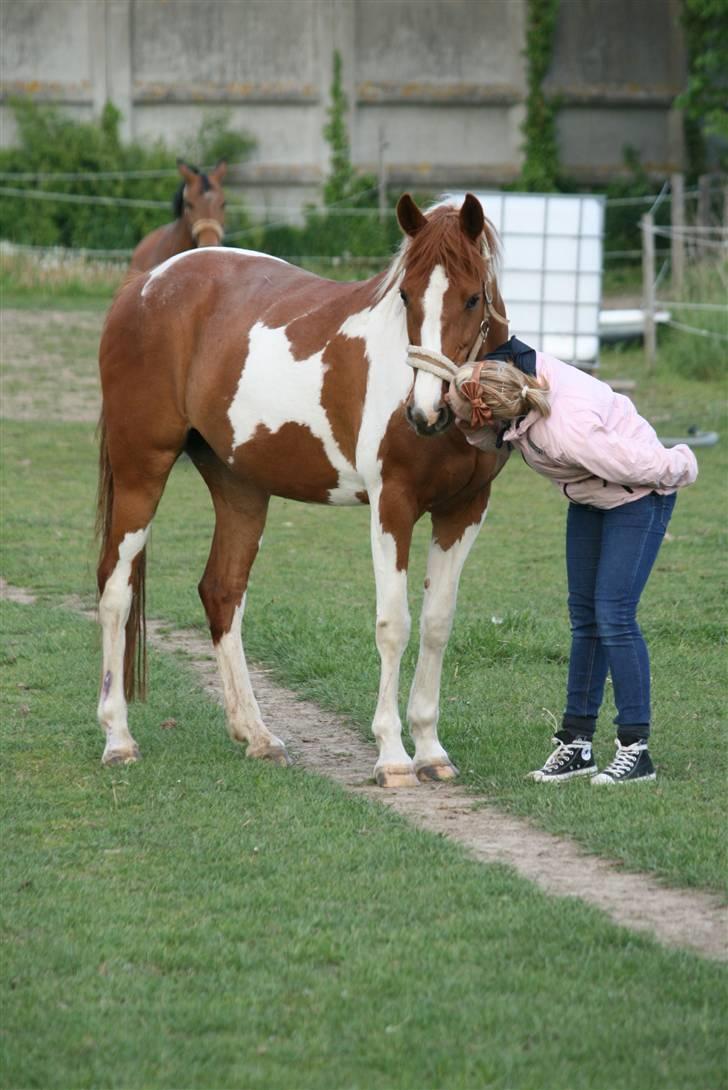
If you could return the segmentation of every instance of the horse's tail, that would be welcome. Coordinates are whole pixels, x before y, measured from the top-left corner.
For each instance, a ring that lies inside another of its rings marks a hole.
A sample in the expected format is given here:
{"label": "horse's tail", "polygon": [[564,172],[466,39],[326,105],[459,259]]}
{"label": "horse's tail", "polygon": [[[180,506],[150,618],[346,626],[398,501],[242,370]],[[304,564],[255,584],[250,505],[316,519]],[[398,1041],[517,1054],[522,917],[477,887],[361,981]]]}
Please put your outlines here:
{"label": "horse's tail", "polygon": [[[146,699],[147,681],[146,626],[145,607],[146,546],[135,559],[131,581],[132,603],[126,626],[124,661],[124,689],[126,698],[129,702],[135,698],[142,700]],[[105,560],[111,535],[114,495],[114,478],[109,455],[106,424],[102,408],[97,430],[99,445],[99,465],[96,518],[96,534],[100,541],[99,572],[99,584],[108,577],[109,572],[105,570]],[[103,592],[101,584],[98,591]]]}

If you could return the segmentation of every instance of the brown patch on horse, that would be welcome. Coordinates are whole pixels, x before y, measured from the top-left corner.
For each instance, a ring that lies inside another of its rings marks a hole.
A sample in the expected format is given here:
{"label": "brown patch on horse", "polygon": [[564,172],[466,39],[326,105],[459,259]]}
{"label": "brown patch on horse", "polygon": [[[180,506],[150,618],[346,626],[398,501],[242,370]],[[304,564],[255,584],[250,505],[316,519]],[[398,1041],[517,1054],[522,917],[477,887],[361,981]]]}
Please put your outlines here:
{"label": "brown patch on horse", "polygon": [[313,434],[308,426],[293,422],[286,422],[274,433],[264,425],[258,425],[253,437],[234,450],[232,468],[236,474],[275,495],[306,502],[328,503],[329,493],[339,485],[338,473],[329,461],[322,442]]}
{"label": "brown patch on horse", "polygon": [[467,529],[479,523],[488,504],[491,489],[489,465],[478,465],[476,473],[476,481],[471,481],[469,490],[473,489],[468,499],[463,500],[454,508],[450,505],[443,509],[433,509],[432,514],[433,541],[444,551],[449,550],[460,540]]}
{"label": "brown patch on horse", "polygon": [[321,402],[330,424],[335,441],[350,465],[356,465],[356,447],[362,420],[368,377],[368,365],[363,340],[338,335],[328,345],[323,355],[323,364],[330,364],[325,372],[322,389]]}
{"label": "brown patch on horse", "polygon": [[[265,317],[266,324],[273,327],[283,324],[294,360],[305,360],[325,349],[346,319],[371,305],[374,295],[373,281],[367,281],[355,286],[350,283],[324,280],[300,270],[296,270],[303,279],[297,291],[295,288],[268,310]],[[291,317],[291,309],[297,307],[297,295],[300,295],[300,310]]]}
{"label": "brown patch on horse", "polygon": [[392,535],[397,543],[397,570],[406,569],[409,546],[407,525],[429,510],[437,521],[437,541],[443,549],[448,549],[460,539],[465,529],[479,520],[487,503],[491,482],[500,467],[498,455],[477,451],[454,427],[436,436],[415,440],[420,445],[415,462],[412,457],[413,433],[404,416],[401,408],[391,418],[378,452],[383,468],[380,519],[383,530]]}

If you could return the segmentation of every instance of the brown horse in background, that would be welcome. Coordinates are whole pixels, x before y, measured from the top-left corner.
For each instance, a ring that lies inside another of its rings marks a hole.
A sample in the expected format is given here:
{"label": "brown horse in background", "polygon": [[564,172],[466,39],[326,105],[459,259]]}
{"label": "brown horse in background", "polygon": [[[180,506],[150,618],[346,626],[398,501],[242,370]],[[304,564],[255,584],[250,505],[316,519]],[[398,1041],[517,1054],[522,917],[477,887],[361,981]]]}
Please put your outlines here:
{"label": "brown horse in background", "polygon": [[175,221],[155,229],[139,242],[132,255],[130,266],[130,271],[147,271],[173,255],[199,247],[215,246],[220,243],[224,234],[225,199],[221,184],[227,169],[226,160],[220,160],[208,175],[178,158],[177,163],[179,172],[184,180],[177,190],[173,202]]}
{"label": "brown horse in background", "polygon": [[[373,775],[382,787],[413,786],[420,780],[449,780],[458,773],[437,736],[442,661],[452,624],[460,573],[486,513],[491,483],[506,455],[477,450],[454,428],[446,397],[448,378],[409,367],[416,354],[455,364],[500,345],[508,335],[495,276],[496,237],[477,199],[469,194],[460,208],[444,204],[424,215],[406,194],[396,209],[406,239],[388,271],[356,284],[327,281],[271,256],[222,247],[179,254],[123,286],[109,312],[99,349],[102,392],[99,511],[102,540],[98,572],[104,662],[98,716],[106,738],[103,763],[135,761],[139,751],[127,725],[127,700],[133,691],[135,651],[143,647],[144,555],[150,526],[173,464],[186,450],[211,492],[216,521],[210,556],[199,587],[219,665],[230,737],[247,745],[247,755],[288,764],[285,745],[264,725],[251,686],[242,646],[241,625],[250,570],[257,554],[271,495],[333,505],[370,504],[371,545],[376,583],[376,640],[381,662],[380,688],[372,728],[380,751]],[[400,663],[410,632],[407,572],[413,525],[425,511],[431,515],[432,533],[422,611],[420,653],[407,707],[415,758],[404,749],[398,704]]]}

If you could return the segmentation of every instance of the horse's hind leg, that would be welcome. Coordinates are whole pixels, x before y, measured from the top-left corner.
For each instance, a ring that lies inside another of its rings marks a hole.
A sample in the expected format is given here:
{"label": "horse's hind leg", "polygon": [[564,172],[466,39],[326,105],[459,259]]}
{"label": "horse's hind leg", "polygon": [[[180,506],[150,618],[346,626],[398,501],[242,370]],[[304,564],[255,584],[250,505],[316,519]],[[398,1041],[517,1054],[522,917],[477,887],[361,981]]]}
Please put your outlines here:
{"label": "horse's hind leg", "polygon": [[249,574],[258,551],[268,509],[269,495],[235,477],[203,442],[198,440],[190,444],[189,454],[209,487],[215,509],[216,523],[210,555],[198,589],[207,615],[221,679],[229,734],[234,741],[247,744],[246,755],[287,766],[290,762],[283,742],[269,731],[263,722],[250,680],[244,653],[241,630]]}
{"label": "horse's hind leg", "polygon": [[[143,618],[144,553],[151,523],[177,452],[171,451],[165,454],[156,453],[152,463],[146,466],[142,459],[130,469],[114,472],[108,495],[109,505],[108,516],[103,527],[103,543],[97,574],[100,597],[98,610],[102,633],[103,654],[102,683],[97,712],[100,725],[106,736],[102,764],[129,763],[139,758],[139,750],[128,728],[126,703],[133,693],[134,643],[137,637],[143,640],[143,630],[137,632],[137,619],[141,630]],[[143,692],[143,679],[137,678],[137,686]]]}

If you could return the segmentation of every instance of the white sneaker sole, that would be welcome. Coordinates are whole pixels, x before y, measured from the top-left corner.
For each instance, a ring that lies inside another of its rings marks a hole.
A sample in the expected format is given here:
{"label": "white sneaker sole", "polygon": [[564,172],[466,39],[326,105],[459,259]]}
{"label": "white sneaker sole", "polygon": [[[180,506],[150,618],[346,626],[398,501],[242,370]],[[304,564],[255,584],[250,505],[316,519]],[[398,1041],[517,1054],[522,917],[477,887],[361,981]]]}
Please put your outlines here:
{"label": "white sneaker sole", "polygon": [[538,783],[558,783],[565,782],[575,777],[587,775],[594,776],[599,771],[595,765],[594,767],[577,770],[559,775],[549,775],[544,773],[543,770],[536,770],[527,774],[527,777]]}
{"label": "white sneaker sole", "polygon": [[656,780],[656,773],[646,775],[631,779],[621,780],[616,780],[604,773],[601,773],[592,779],[592,785],[603,785],[622,786],[632,783],[651,782]]}

